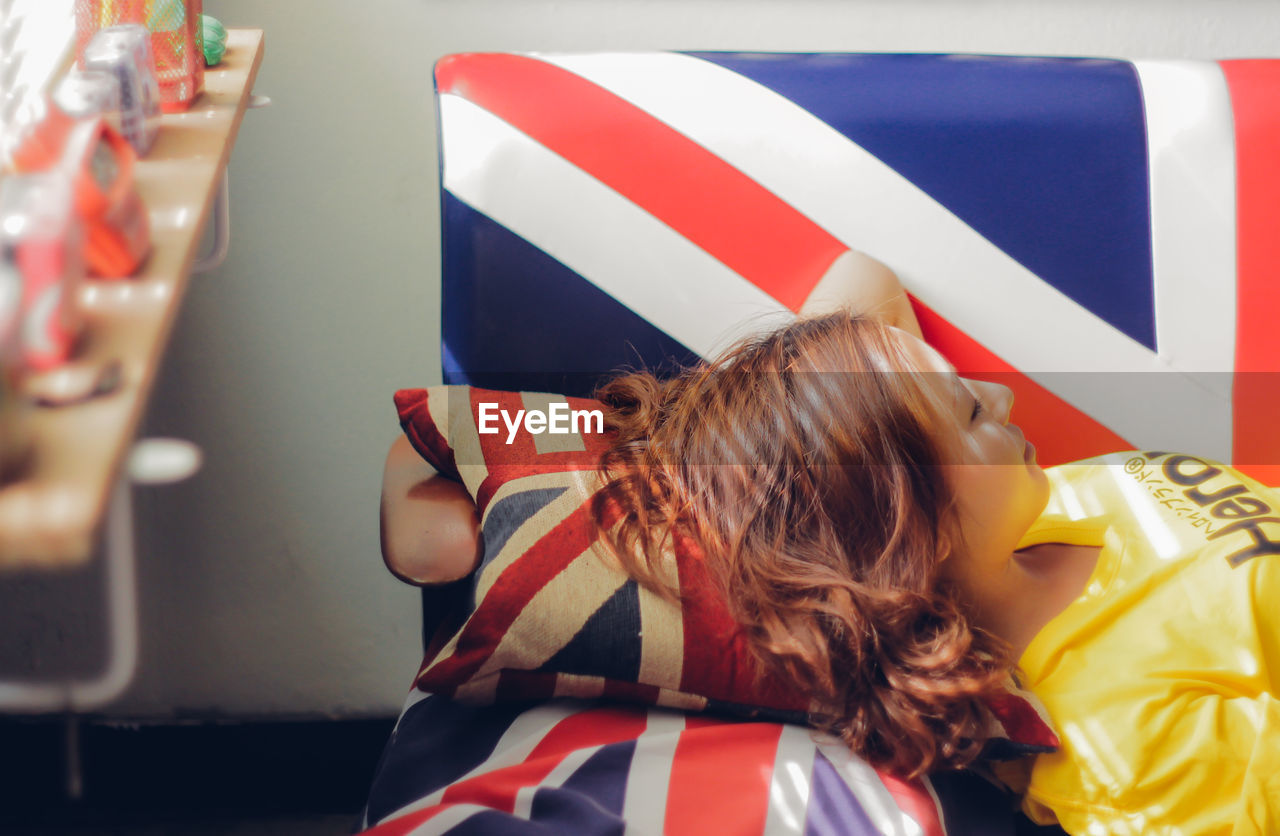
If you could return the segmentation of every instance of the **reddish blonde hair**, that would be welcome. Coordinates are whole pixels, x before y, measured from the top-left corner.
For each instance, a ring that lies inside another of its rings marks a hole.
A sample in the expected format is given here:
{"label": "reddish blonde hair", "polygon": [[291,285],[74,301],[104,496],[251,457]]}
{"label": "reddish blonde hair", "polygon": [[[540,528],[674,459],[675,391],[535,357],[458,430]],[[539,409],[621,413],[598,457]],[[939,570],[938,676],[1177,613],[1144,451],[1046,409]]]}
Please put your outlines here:
{"label": "reddish blonde hair", "polygon": [[963,766],[978,756],[991,720],[986,700],[999,694],[1011,667],[1008,649],[997,638],[974,627],[938,567],[958,535],[953,498],[943,477],[936,435],[938,405],[892,331],[874,319],[839,314],[807,319],[738,345],[719,359],[664,382],[645,372],[614,379],[598,392],[616,439],[600,465],[606,484],[594,502],[598,521],[612,502],[622,509],[622,520],[603,534],[628,571],[650,587],[674,596],[660,562],[662,549],[676,532],[691,537],[706,555],[707,566],[765,668],[797,684],[815,697],[814,724],[832,732],[873,765],[913,776],[928,770]]}

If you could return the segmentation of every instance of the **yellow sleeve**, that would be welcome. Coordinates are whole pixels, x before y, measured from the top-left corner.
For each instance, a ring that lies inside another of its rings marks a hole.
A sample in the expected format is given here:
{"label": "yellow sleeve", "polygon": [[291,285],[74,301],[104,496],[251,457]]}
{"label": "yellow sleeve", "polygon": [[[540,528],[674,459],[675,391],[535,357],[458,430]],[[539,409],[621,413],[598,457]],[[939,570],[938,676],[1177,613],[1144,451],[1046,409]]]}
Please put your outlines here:
{"label": "yellow sleeve", "polygon": [[1264,705],[1263,723],[1252,758],[1249,763],[1245,774],[1241,809],[1231,836],[1250,836],[1254,834],[1280,834],[1280,702],[1265,693],[1262,698]]}
{"label": "yellow sleeve", "polygon": [[[1201,693],[1181,701],[1179,722],[1168,727],[1170,733],[1151,736],[1134,758],[1133,741],[1109,741],[1080,728],[1063,730],[1064,743],[1076,751],[1075,764],[1062,763],[1063,773],[1052,763],[1045,774],[1039,774],[1045,758],[1037,764],[1026,806],[1029,811],[1043,812],[1042,804],[1054,811],[1062,827],[1071,834],[1130,836],[1257,836],[1280,833],[1280,704],[1267,693],[1254,698],[1229,698]],[[1131,757],[1116,758],[1119,751],[1126,751]]]}

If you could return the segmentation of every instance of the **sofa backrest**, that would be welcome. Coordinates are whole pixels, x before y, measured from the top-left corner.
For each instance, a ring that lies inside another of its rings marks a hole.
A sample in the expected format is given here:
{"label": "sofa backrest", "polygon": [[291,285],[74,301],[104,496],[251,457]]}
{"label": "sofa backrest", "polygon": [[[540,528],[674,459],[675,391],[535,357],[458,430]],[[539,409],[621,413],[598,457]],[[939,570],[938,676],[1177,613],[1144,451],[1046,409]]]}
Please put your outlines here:
{"label": "sofa backrest", "polygon": [[1264,419],[1280,402],[1280,331],[1268,324],[1280,310],[1274,254],[1280,187],[1274,149],[1280,146],[1280,61],[1144,61],[971,55],[688,53],[477,54],[448,55],[435,66],[441,143],[444,379],[452,383],[586,395],[602,376],[621,367],[671,368],[714,352],[742,333],[791,318],[831,260],[847,247],[867,252],[893,267],[910,293],[926,336],[965,374],[1005,382],[1016,391],[1015,416],[1047,465],[1122,448],[1172,448],[1237,464],[1280,483],[1280,437]]}

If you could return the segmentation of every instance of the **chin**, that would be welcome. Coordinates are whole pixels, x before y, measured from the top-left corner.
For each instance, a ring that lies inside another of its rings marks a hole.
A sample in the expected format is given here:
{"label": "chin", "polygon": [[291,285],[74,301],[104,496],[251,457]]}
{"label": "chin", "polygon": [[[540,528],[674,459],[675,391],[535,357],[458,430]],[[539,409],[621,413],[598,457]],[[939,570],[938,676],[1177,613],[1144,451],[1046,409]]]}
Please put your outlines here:
{"label": "chin", "polygon": [[1051,491],[1047,474],[1039,464],[1033,461],[1028,465],[1033,483],[1033,489],[1036,493],[1036,500],[1033,504],[1036,510],[1035,514],[1036,518],[1043,512],[1048,503]]}

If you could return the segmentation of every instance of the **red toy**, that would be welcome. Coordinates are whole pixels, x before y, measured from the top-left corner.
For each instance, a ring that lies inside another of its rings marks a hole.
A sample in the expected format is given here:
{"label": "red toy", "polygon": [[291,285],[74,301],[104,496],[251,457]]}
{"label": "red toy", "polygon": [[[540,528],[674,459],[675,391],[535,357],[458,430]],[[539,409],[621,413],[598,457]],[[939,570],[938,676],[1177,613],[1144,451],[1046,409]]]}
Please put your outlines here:
{"label": "red toy", "polygon": [[75,212],[85,227],[85,260],[91,273],[101,278],[120,278],[132,275],[150,250],[150,228],[145,208],[135,189],[133,175],[136,156],[128,142],[100,118],[75,121],[50,102],[46,115],[22,141],[13,156],[15,167],[20,172],[42,171],[57,168],[67,176],[71,184]]}

